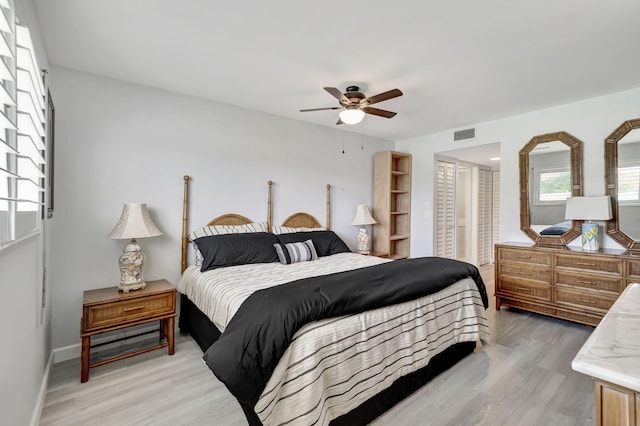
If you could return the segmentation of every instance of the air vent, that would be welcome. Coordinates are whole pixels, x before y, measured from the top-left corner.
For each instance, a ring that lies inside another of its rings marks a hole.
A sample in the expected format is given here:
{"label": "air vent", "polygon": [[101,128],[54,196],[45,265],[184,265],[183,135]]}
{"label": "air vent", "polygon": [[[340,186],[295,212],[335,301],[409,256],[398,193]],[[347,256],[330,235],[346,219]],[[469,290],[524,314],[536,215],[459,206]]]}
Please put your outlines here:
{"label": "air vent", "polygon": [[470,140],[475,139],[476,133],[476,129],[474,128],[469,128],[471,129],[467,129],[456,131],[454,133],[454,141]]}

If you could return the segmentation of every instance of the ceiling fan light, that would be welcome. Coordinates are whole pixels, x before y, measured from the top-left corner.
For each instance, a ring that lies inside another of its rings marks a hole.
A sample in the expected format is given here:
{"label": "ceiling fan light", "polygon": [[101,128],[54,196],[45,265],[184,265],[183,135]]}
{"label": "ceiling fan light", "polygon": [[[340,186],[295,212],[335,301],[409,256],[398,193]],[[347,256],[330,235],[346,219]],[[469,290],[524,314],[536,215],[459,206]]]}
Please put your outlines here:
{"label": "ceiling fan light", "polygon": [[344,123],[350,125],[357,124],[363,120],[365,114],[362,110],[358,109],[345,109],[339,113],[340,120]]}

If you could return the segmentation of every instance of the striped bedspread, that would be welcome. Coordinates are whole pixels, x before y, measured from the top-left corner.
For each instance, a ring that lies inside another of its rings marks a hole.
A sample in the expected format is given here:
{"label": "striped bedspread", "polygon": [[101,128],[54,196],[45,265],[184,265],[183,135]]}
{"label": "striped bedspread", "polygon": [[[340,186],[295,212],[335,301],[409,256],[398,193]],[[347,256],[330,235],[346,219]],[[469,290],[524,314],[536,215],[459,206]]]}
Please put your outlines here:
{"label": "striped bedspread", "polygon": [[[256,413],[265,425],[298,424],[328,424],[330,420],[351,411],[364,401],[388,387],[398,378],[426,366],[431,358],[457,342],[488,340],[488,329],[482,300],[473,280],[466,278],[439,292],[412,301],[348,316],[327,319],[308,324],[299,330],[272,375],[255,408]],[[245,298],[256,290],[309,276],[322,275],[382,263],[387,260],[350,253],[344,253],[292,265],[267,264],[232,267],[201,273],[194,267],[188,268],[179,282],[178,290],[189,297],[222,331]]]}

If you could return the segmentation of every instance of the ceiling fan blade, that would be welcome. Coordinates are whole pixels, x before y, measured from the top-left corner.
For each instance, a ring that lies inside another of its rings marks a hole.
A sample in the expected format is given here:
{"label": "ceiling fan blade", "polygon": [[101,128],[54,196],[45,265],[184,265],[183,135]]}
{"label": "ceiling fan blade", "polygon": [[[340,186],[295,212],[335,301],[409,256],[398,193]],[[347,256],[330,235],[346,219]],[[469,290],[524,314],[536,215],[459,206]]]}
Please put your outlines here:
{"label": "ceiling fan blade", "polygon": [[301,112],[319,111],[326,110],[334,110],[343,109],[340,107],[323,107],[325,108],[320,108],[304,109],[298,110]]}
{"label": "ceiling fan blade", "polygon": [[387,118],[392,118],[398,113],[371,107],[365,107],[361,108],[361,110],[368,114],[376,115],[379,116]]}
{"label": "ceiling fan blade", "polygon": [[367,101],[369,105],[373,104],[390,99],[404,95],[402,91],[398,89],[393,89],[367,98],[360,103]]}
{"label": "ceiling fan blade", "polygon": [[324,91],[325,90],[337,99],[342,103],[350,103],[349,99],[346,97],[344,95],[340,90],[334,87],[324,87]]}

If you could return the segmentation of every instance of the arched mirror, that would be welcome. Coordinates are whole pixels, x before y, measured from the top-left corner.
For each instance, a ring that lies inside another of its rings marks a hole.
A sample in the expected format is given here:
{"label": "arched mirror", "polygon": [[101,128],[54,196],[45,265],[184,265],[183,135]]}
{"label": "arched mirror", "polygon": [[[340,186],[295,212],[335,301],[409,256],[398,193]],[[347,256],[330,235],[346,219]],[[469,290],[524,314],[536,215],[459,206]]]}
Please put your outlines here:
{"label": "arched mirror", "polygon": [[605,139],[605,175],[607,195],[611,196],[612,208],[612,219],[608,221],[606,226],[608,235],[629,250],[640,250],[640,119],[624,121],[610,136]]}
{"label": "arched mirror", "polygon": [[582,196],[582,142],[566,132],[556,132],[533,137],[519,152],[520,182],[520,214],[522,231],[539,245],[564,245],[581,235],[582,221],[568,221],[564,219],[565,213],[566,199],[572,196]]}

